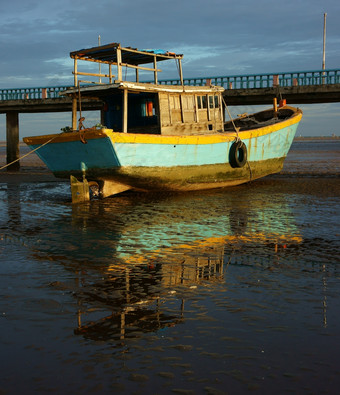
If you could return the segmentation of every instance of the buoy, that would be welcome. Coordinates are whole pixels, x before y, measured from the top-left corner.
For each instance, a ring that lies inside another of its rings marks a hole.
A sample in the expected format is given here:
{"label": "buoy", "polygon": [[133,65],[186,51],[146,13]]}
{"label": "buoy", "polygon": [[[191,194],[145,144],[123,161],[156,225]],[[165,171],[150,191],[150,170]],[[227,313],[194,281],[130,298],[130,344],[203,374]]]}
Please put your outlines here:
{"label": "buoy", "polygon": [[146,102],[147,112],[147,116],[152,116],[153,114],[153,103],[152,101],[148,101]]}

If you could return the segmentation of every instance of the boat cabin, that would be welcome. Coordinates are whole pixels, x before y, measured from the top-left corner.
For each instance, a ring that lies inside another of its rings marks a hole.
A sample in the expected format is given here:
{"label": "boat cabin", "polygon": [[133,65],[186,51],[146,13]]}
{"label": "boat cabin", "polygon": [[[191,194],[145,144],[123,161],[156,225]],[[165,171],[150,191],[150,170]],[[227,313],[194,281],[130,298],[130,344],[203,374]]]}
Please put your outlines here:
{"label": "boat cabin", "polygon": [[[224,119],[224,113],[222,95],[224,88],[216,86],[188,86],[183,83],[181,60],[184,56],[160,50],[139,50],[131,48],[124,48],[116,43],[107,45],[73,52],[69,55],[74,59],[74,88],[64,93],[73,96],[73,130],[77,130],[77,101],[81,101],[82,97],[95,98],[102,102],[102,122],[104,126],[117,132],[171,135],[214,133],[223,131]],[[177,62],[181,84],[175,85],[159,84],[158,79],[158,62],[171,59]],[[79,72],[78,67],[79,59],[100,64],[99,73]],[[139,70],[153,72],[154,79],[149,82],[139,82]],[[135,69],[135,82],[123,80],[123,69]],[[85,81],[77,78],[81,75],[98,77],[98,81]],[[112,75],[112,65],[117,67],[117,75]],[[105,66],[109,68],[107,73],[102,73],[101,68]],[[147,68],[145,64],[152,64]]]}

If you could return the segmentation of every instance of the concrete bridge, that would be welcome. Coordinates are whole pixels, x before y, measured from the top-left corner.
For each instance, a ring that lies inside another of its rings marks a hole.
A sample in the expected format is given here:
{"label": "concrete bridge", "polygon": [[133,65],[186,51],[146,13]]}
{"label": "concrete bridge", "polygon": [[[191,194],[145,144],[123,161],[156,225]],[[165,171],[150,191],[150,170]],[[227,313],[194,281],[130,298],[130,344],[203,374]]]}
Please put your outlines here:
{"label": "concrete bridge", "polygon": [[[193,78],[184,79],[184,85],[219,85],[225,88],[224,97],[227,105],[245,105],[272,104],[274,98],[285,98],[289,104],[303,104],[333,102],[340,102],[340,70],[336,69],[263,74],[240,75],[211,77]],[[50,87],[0,89],[0,113],[6,113],[7,164],[19,158],[19,113],[63,112],[72,110],[72,99],[67,97],[61,97],[60,93],[72,86],[56,86]],[[103,106],[102,101],[88,100],[82,100],[82,111],[101,110]],[[180,80],[174,79],[158,80],[159,84],[180,85]],[[17,162],[7,168],[13,170],[19,169],[21,165]]]}

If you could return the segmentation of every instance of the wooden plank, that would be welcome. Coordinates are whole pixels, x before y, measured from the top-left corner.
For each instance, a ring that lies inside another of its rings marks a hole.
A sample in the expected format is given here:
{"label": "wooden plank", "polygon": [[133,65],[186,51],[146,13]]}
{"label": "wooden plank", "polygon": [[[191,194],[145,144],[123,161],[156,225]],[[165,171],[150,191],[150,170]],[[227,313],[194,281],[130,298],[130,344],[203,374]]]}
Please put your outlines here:
{"label": "wooden plank", "polygon": [[75,93],[72,98],[72,128],[73,130],[77,130],[77,97]]}
{"label": "wooden plank", "polygon": [[184,85],[183,76],[182,67],[181,58],[178,58],[179,70],[181,84],[182,86]]}
{"label": "wooden plank", "polygon": [[87,58],[73,58],[75,59],[83,61],[85,61],[97,63],[101,63],[111,65],[115,65],[119,64],[117,62],[102,60]]}
{"label": "wooden plank", "polygon": [[195,105],[195,118],[196,122],[199,122],[199,118],[198,105],[198,100],[197,95],[194,95]]}
{"label": "wooden plank", "polygon": [[75,57],[74,62],[74,72],[73,70],[74,78],[74,86],[77,86],[78,85],[77,76],[77,60]]}
{"label": "wooden plank", "polygon": [[157,61],[155,56],[154,59],[154,80],[155,84],[158,84],[157,67]]}
{"label": "wooden plank", "polygon": [[171,123],[169,107],[169,95],[165,94],[160,94],[159,97],[159,106],[160,118],[160,122],[161,126],[164,125],[168,125]]}
{"label": "wooden plank", "polygon": [[220,120],[224,121],[224,114],[222,102],[222,95],[220,95],[222,94],[218,95],[219,99],[219,103],[220,115]]}
{"label": "wooden plank", "polygon": [[126,133],[127,133],[128,125],[128,90],[126,89],[124,89],[123,98],[123,132]]}
{"label": "wooden plank", "polygon": [[100,82],[91,81],[87,80],[78,80],[79,83],[96,84],[95,85],[97,84],[98,85],[106,85],[106,83]]}
{"label": "wooden plank", "polygon": [[84,55],[89,53],[92,52],[100,52],[106,49],[114,49],[121,44],[117,43],[111,43],[106,45],[94,47],[89,48],[71,52],[70,55],[71,58],[76,58],[74,57],[80,58]]}
{"label": "wooden plank", "polygon": [[[82,72],[78,72],[75,74],[79,75],[92,76],[101,77],[105,77],[107,78],[111,76],[108,74],[92,73]],[[74,72],[73,73],[74,75]]]}
{"label": "wooden plank", "polygon": [[122,61],[121,50],[120,48],[117,48],[117,60],[118,76],[118,81],[122,81],[122,69],[121,65]]}
{"label": "wooden plank", "polygon": [[192,122],[182,123],[178,122],[171,125],[164,125],[162,128],[162,135],[193,135],[212,134],[216,134],[215,124],[213,126],[213,130],[209,130],[209,123],[211,126],[211,122],[200,123]]}
{"label": "wooden plank", "polygon": [[207,95],[207,108],[208,120],[210,121],[212,120],[210,107],[210,99],[211,95]]}
{"label": "wooden plank", "polygon": [[125,63],[121,63],[121,65],[126,67],[142,70],[144,70],[158,72],[162,72],[162,69],[150,68],[142,66],[130,65],[132,64]]}
{"label": "wooden plank", "polygon": [[153,56],[158,58],[169,59],[182,59],[183,57],[183,55],[181,54],[177,54],[179,55],[173,53],[163,54],[158,54],[146,51],[143,51],[136,49],[125,47],[121,47],[122,50],[128,52],[146,55],[148,55],[151,57]]}
{"label": "wooden plank", "polygon": [[168,100],[169,115],[170,125],[172,124],[172,115],[171,110],[170,99],[170,95],[169,93],[167,94]]}
{"label": "wooden plank", "polygon": [[200,120],[200,122],[204,121],[208,121],[208,116],[207,109],[205,108],[201,109],[199,109],[198,112],[198,116]]}

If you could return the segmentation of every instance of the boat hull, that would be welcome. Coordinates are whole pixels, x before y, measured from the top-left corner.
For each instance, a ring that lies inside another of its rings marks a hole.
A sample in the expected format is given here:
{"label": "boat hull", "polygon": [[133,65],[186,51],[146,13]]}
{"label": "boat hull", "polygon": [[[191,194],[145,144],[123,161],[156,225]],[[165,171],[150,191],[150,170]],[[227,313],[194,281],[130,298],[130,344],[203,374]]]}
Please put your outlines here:
{"label": "boat hull", "polygon": [[[108,129],[90,130],[82,135],[78,132],[27,138],[23,140],[33,149],[53,138],[51,142],[40,148],[37,153],[57,178],[67,178],[71,175],[81,179],[84,171],[87,179],[98,182],[102,186],[106,184],[116,185],[118,193],[127,189],[152,190],[165,190],[184,191],[225,187],[239,184],[280,171],[293,140],[302,112],[296,112],[292,118],[269,126],[237,133],[229,132],[216,134],[181,136],[169,136],[146,134],[118,133]],[[245,144],[247,152],[247,161],[240,167],[233,165],[230,156],[233,144],[239,139]],[[116,193],[114,188],[108,190],[105,195]]]}

